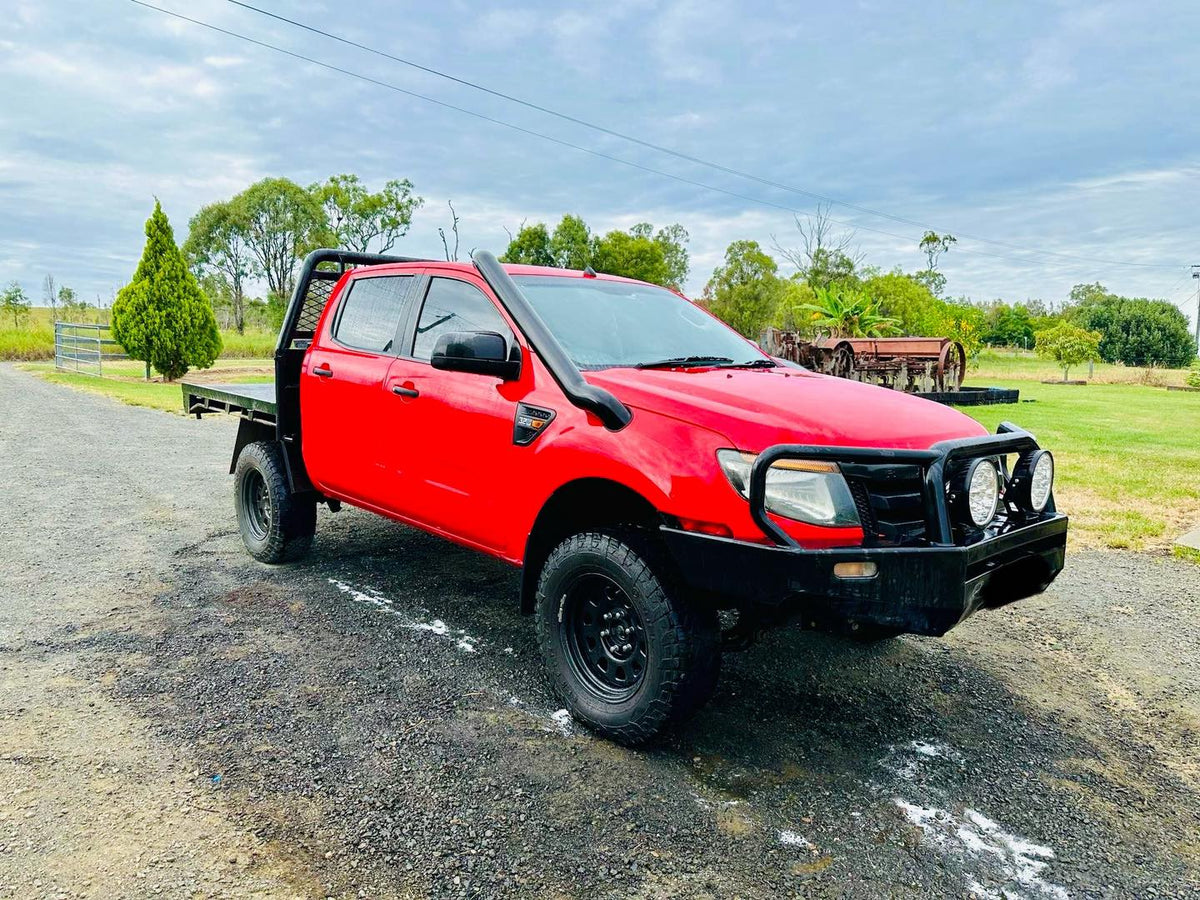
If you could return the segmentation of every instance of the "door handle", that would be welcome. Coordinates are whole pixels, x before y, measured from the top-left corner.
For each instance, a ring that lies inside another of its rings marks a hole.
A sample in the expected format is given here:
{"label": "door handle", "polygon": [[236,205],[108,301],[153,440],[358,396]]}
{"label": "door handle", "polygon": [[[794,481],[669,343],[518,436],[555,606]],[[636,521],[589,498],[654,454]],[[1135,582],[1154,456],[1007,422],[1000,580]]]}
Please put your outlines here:
{"label": "door handle", "polygon": [[401,385],[393,385],[391,391],[396,395],[408,398],[415,398],[419,396],[419,391],[415,389],[405,387]]}
{"label": "door handle", "polygon": [[327,378],[332,377],[333,373],[331,367],[327,364],[323,364],[316,367],[312,370],[314,375]]}

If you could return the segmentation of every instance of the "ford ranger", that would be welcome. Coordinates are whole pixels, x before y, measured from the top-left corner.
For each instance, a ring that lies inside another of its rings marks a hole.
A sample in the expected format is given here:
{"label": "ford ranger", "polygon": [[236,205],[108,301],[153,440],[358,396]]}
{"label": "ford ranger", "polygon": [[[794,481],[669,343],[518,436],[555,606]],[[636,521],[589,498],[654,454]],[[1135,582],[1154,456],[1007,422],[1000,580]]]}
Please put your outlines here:
{"label": "ford ranger", "polygon": [[1054,508],[1054,459],[1028,432],[1006,423],[993,435],[958,411],[904,393],[826,376],[777,360],[674,290],[593,272],[501,264],[487,251],[462,264],[319,249],[306,258],[279,334],[273,385],[183,385],[185,408],[192,413],[233,412],[241,418],[230,469],[241,536],[252,557],[273,564],[296,558],[313,543],[319,503],[336,512],[347,503],[439,535],[521,568],[520,609],[532,615],[549,683],[576,719],[602,735],[627,743],[642,742],[695,711],[715,690],[723,647],[746,643],[765,628],[791,621],[868,640],[904,633],[939,636],[969,616],[1042,592],[1063,568],[1068,519]]}

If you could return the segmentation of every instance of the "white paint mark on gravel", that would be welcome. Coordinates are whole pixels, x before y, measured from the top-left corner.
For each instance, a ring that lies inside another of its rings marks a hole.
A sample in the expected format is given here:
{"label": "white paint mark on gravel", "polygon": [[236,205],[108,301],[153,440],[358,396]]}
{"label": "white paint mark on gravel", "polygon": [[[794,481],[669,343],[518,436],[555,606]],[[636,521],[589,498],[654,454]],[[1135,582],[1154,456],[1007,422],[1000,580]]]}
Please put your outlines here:
{"label": "white paint mark on gravel", "polygon": [[329,583],[356,602],[372,606],[401,619],[401,627],[411,630],[425,632],[441,637],[449,637],[455,641],[455,646],[463,652],[474,653],[479,642],[477,638],[471,636],[461,629],[453,630],[439,617],[430,621],[412,620],[405,619],[395,607],[393,601],[376,590],[369,588],[361,590],[337,579],[327,578]]}
{"label": "white paint mark on gravel", "polygon": [[568,736],[572,734],[573,730],[573,721],[568,710],[564,709],[560,709],[550,714],[550,718],[556,729],[564,736]]}
{"label": "white paint mark on gravel", "polygon": [[911,781],[920,774],[927,763],[944,759],[959,762],[963,759],[959,752],[944,742],[930,740],[914,739],[901,746],[891,745],[881,764],[900,777]]}
{"label": "white paint mark on gravel", "polygon": [[707,810],[713,810],[728,809],[745,804],[743,800],[713,800],[702,797],[698,793],[692,792],[692,795],[697,805]]}
{"label": "white paint mark on gravel", "polygon": [[787,846],[799,847],[809,849],[814,846],[803,835],[791,830],[784,829],[779,831],[778,838],[780,844]]}
{"label": "white paint mark on gravel", "polygon": [[1006,882],[998,893],[986,888],[974,877],[968,880],[967,887],[983,898],[1016,898],[1024,895],[1015,890],[1016,886],[1023,888],[1033,896],[1055,900],[1070,900],[1066,889],[1043,879],[1042,874],[1056,854],[1050,847],[1037,844],[1004,830],[1000,825],[977,811],[967,808],[961,816],[937,807],[924,807],[895,797],[894,802],[903,812],[908,820],[922,831],[927,841],[938,849],[970,861],[979,861],[985,870]]}

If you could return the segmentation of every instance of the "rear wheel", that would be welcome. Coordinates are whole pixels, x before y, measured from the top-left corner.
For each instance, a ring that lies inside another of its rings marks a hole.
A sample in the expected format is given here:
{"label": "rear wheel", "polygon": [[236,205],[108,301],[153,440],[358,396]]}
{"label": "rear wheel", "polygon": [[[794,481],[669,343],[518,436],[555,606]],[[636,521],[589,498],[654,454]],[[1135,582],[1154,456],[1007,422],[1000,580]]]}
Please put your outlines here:
{"label": "rear wheel", "polygon": [[317,501],[292,494],[289,490],[284,463],[278,444],[269,440],[247,444],[239,455],[235,471],[235,504],[242,540],[251,555],[264,563],[278,563],[299,558],[310,548],[315,531]]}
{"label": "rear wheel", "polygon": [[670,722],[685,718],[709,698],[716,683],[720,657],[717,615],[704,615],[682,603],[673,585],[668,566],[645,535],[632,529],[577,534],[565,540],[550,554],[540,574],[536,603],[538,638],[552,688],[575,718],[604,736],[629,744],[647,741]]}

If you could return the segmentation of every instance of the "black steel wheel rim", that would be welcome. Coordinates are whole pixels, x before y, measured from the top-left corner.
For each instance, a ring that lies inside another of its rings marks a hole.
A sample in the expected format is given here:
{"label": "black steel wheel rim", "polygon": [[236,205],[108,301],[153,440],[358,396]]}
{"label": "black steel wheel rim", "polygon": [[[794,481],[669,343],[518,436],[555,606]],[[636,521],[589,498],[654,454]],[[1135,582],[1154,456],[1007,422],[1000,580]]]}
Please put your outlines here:
{"label": "black steel wheel rim", "polygon": [[272,510],[268,488],[262,474],[256,470],[251,470],[246,473],[242,486],[242,505],[250,531],[256,539],[263,539],[269,534],[272,517]]}
{"label": "black steel wheel rim", "polygon": [[600,572],[588,572],[575,577],[567,587],[563,598],[561,619],[567,659],[575,677],[591,694],[606,702],[621,702],[633,696],[643,681],[648,660],[648,649],[645,627],[640,615],[627,594],[612,578]]}

